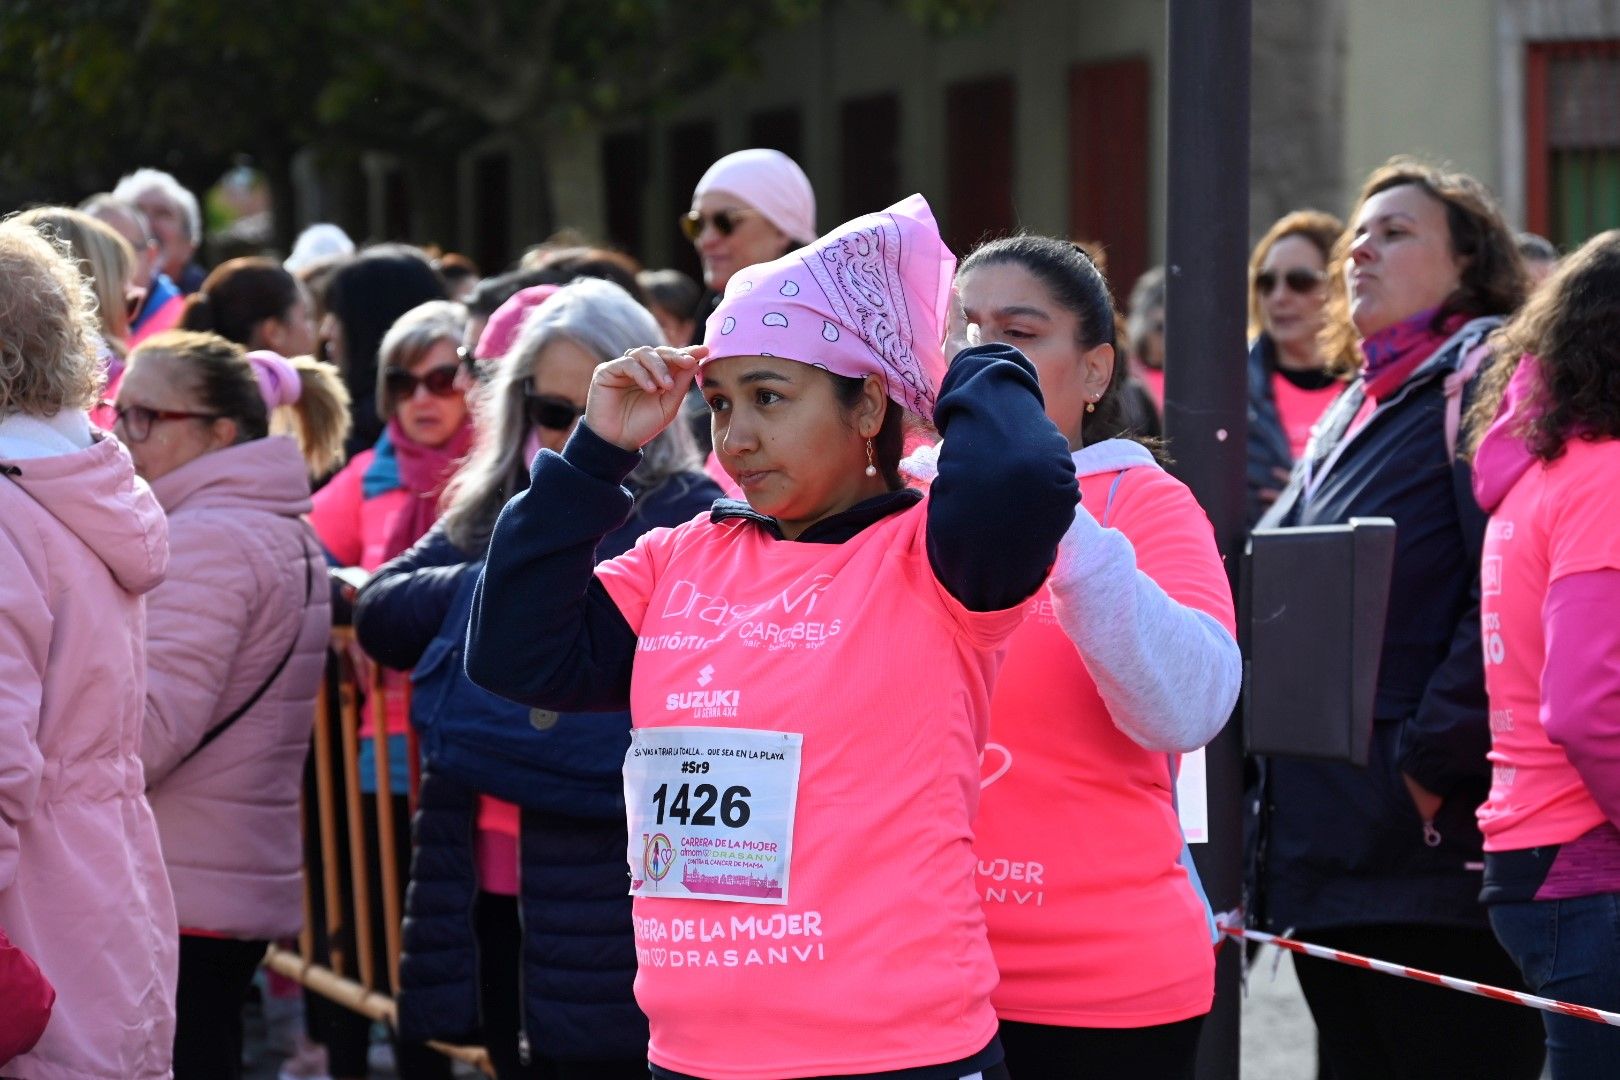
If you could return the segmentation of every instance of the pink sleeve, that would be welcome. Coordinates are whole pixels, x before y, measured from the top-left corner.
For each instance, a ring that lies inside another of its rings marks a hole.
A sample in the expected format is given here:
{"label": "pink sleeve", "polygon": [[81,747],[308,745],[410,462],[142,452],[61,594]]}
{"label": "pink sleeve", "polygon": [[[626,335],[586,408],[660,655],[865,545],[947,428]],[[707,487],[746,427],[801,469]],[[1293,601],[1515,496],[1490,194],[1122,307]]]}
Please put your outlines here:
{"label": "pink sleeve", "polygon": [[343,566],[360,566],[363,548],[361,526],[362,480],[373,453],[368,450],[358,455],[313,496],[313,508],[309,516],[310,523],[323,547]]}
{"label": "pink sleeve", "polygon": [[1551,584],[1542,609],[1546,657],[1541,680],[1541,723],[1550,740],[1561,747],[1610,822],[1620,827],[1620,618],[1620,569],[1609,568],[1565,575]]}
{"label": "pink sleeve", "polygon": [[681,526],[678,530],[665,527],[655,528],[642,535],[631,549],[616,557],[598,564],[595,573],[628,625],[639,634],[654,590],[663,568],[668,562],[668,551],[678,532],[684,532],[687,526]]}

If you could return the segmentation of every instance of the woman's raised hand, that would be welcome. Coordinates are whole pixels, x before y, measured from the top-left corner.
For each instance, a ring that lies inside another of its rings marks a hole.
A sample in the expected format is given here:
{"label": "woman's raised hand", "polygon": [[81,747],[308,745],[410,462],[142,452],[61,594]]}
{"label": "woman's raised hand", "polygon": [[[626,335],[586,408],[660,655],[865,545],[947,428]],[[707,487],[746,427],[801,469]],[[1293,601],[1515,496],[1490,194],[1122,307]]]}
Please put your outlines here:
{"label": "woman's raised hand", "polygon": [[664,346],[642,346],[599,366],[594,372],[588,396],[584,422],[600,437],[626,450],[640,450],[677,417],[685,396],[696,375],[699,361],[709,353],[706,345],[683,348]]}

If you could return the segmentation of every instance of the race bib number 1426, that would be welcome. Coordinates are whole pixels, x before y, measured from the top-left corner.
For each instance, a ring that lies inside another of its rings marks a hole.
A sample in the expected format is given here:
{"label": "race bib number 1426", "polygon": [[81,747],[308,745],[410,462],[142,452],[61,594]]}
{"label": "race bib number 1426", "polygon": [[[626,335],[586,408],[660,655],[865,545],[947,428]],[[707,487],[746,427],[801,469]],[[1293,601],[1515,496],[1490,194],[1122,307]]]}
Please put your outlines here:
{"label": "race bib number 1426", "polygon": [[787,903],[793,831],[803,738],[802,734],[704,727],[633,728],[624,773],[629,832],[628,858],[632,895],[768,904]]}

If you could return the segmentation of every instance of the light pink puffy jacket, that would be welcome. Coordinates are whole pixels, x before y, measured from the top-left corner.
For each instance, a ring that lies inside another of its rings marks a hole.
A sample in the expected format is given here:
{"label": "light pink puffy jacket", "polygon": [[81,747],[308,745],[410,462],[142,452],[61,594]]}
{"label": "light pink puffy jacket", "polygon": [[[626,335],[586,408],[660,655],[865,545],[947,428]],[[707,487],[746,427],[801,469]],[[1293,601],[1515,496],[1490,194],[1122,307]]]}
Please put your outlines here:
{"label": "light pink puffy jacket", "polygon": [[[327,567],[313,533],[301,517],[312,506],[306,466],[294,441],[274,435],[208,453],[153,481],[153,490],[169,515],[171,559],[166,580],[148,598],[148,672],[142,757],[182,929],[202,930],[242,939],[270,939],[296,934],[302,923],[300,788],[330,628]],[[218,722],[242,706],[266,681],[292,646],[286,665],[247,712],[187,762],[182,760]]]}
{"label": "light pink puffy jacket", "polygon": [[160,582],[167,558],[166,522],[155,498],[135,476],[127,452],[112,436],[102,435],[87,449],[41,457],[21,456],[6,441],[7,422],[0,421],[0,673],[0,925],[37,963],[59,993],[53,1016],[40,1043],[5,1067],[4,1075],[25,1080],[153,1080],[169,1076],[173,1038],[178,939],[176,918],[138,753],[145,682],[143,595]]}

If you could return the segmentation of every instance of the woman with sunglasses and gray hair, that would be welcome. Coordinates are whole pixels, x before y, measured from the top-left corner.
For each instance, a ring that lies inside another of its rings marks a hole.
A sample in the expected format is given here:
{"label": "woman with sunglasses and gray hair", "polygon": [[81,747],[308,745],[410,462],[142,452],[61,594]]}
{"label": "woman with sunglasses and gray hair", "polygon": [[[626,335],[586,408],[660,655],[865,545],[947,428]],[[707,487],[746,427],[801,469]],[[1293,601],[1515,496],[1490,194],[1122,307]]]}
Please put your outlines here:
{"label": "woman with sunglasses and gray hair", "polygon": [[[560,449],[581,418],[595,367],[639,345],[662,340],[652,315],[612,282],[582,278],[545,297],[527,313],[516,340],[475,395],[481,435],[474,455],[452,482],[443,518],[417,546],[379,569],[359,595],[354,622],[363,647],[387,666],[414,669],[412,715],[425,751],[401,971],[399,1029],[403,1038],[483,1042],[501,1078],[646,1078],[647,1025],[631,994],[636,965],[625,871],[626,830],[620,771],[629,742],[629,718],[555,713],[515,705],[475,687],[464,675],[462,656],[473,591],[497,516],[509,499],[529,486],[529,464],[541,448]],[[676,424],[653,441],[627,483],[636,498],[629,520],[596,547],[598,560],[620,555],[649,529],[680,524],[708,510],[720,491],[701,471],[701,458],[686,426]]]}

